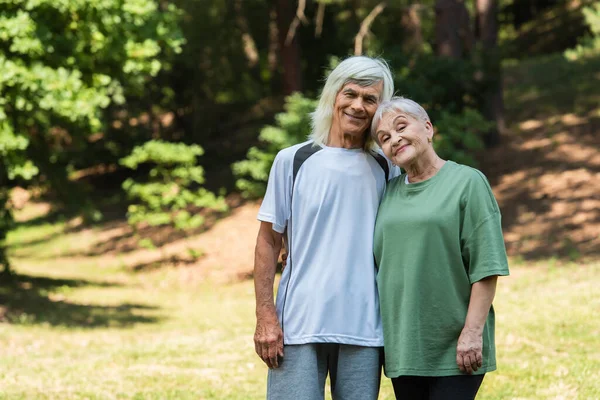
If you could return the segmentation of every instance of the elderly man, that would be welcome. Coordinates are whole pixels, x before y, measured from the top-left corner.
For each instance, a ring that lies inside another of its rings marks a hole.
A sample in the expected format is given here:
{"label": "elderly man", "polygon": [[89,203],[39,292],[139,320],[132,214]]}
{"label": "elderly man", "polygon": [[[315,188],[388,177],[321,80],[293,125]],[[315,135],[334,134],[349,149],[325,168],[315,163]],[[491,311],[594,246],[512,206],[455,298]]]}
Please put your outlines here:
{"label": "elderly man", "polygon": [[[312,115],[312,133],[309,141],[280,151],[275,158],[270,174],[266,193],[258,215],[261,222],[256,245],[254,273],[257,323],[254,340],[256,352],[269,367],[267,399],[323,399],[326,376],[330,374],[332,398],[369,400],[378,398],[383,340],[376,283],[376,271],[372,250],[374,225],[380,200],[388,178],[397,173],[379,153],[370,150],[369,130],[372,118],[380,102],[391,98],[393,91],[392,75],[384,61],[367,57],[352,57],[343,61],[328,75],[317,109]],[[287,265],[281,277],[275,307],[273,296],[274,276],[283,238],[288,251]]]}

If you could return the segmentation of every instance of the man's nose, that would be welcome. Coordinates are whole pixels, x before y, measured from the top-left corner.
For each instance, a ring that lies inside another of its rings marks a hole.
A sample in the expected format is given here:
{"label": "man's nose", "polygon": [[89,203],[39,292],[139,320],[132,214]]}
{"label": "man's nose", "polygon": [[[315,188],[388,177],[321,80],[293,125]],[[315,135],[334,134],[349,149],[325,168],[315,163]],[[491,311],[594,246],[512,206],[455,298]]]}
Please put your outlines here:
{"label": "man's nose", "polygon": [[364,102],[362,98],[361,97],[357,97],[352,101],[351,106],[351,108],[358,111],[364,110]]}

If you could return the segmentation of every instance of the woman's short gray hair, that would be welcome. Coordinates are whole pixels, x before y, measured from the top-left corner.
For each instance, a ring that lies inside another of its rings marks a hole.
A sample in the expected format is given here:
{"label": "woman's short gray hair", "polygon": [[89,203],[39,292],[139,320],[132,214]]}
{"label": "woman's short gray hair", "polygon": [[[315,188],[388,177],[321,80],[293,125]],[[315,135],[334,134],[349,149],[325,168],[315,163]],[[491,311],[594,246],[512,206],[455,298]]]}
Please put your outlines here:
{"label": "woman's short gray hair", "polygon": [[411,99],[399,96],[395,96],[389,100],[382,102],[375,113],[373,119],[371,127],[371,136],[375,141],[377,137],[377,128],[383,116],[391,112],[400,112],[408,115],[424,123],[427,122],[431,122],[427,113],[423,107]]}
{"label": "woman's short gray hair", "polygon": [[394,90],[393,77],[387,64],[383,59],[361,56],[355,56],[347,58],[343,61],[330,73],[322,90],[317,108],[311,115],[312,125],[312,131],[309,137],[318,145],[324,145],[327,143],[332,122],[334,105],[338,93],[345,84],[350,83],[354,83],[364,87],[371,86],[383,81],[383,87],[380,100],[388,100],[392,97]]}

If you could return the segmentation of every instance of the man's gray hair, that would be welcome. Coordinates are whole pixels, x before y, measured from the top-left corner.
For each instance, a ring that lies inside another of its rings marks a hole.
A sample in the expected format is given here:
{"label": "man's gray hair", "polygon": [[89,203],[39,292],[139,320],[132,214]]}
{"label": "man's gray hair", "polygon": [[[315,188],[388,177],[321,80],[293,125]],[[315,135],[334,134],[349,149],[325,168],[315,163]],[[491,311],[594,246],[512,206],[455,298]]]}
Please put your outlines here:
{"label": "man's gray hair", "polygon": [[332,123],[334,104],[338,93],[345,84],[349,83],[354,83],[364,87],[371,86],[383,81],[383,89],[379,100],[382,101],[388,100],[392,97],[394,90],[393,78],[388,65],[383,59],[366,57],[367,56],[355,56],[347,58],[343,61],[330,73],[322,90],[317,108],[311,115],[312,125],[312,131],[309,137],[318,145],[324,145],[327,143]]}
{"label": "man's gray hair", "polygon": [[410,116],[424,123],[427,122],[431,122],[427,113],[423,107],[414,101],[405,97],[397,96],[381,103],[374,115],[371,127],[371,137],[376,140],[377,136],[377,127],[384,115],[385,115],[391,112],[400,112]]}

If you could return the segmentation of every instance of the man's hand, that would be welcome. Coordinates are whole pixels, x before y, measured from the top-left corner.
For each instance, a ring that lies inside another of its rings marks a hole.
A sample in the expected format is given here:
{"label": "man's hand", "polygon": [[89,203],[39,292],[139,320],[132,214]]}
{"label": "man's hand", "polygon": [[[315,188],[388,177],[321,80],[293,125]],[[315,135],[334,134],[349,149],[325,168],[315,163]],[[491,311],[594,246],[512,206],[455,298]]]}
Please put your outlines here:
{"label": "man's hand", "polygon": [[279,368],[279,362],[278,357],[283,357],[283,333],[276,315],[274,312],[269,312],[268,315],[261,316],[257,318],[257,323],[254,338],[255,346],[255,350],[258,355],[266,364],[270,368]]}
{"label": "man's hand", "polygon": [[481,330],[464,328],[462,331],[457,344],[457,351],[456,362],[461,371],[471,374],[482,366],[482,350],[483,342]]}
{"label": "man's hand", "polygon": [[257,323],[254,338],[256,352],[269,368],[277,368],[279,364],[278,356],[283,357],[283,333],[277,317],[273,296],[273,290],[277,261],[280,252],[283,239],[281,234],[273,230],[271,223],[261,222],[255,252],[254,282],[255,286]]}

